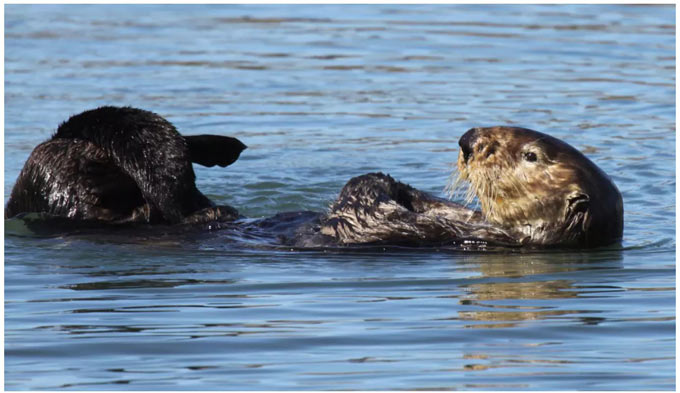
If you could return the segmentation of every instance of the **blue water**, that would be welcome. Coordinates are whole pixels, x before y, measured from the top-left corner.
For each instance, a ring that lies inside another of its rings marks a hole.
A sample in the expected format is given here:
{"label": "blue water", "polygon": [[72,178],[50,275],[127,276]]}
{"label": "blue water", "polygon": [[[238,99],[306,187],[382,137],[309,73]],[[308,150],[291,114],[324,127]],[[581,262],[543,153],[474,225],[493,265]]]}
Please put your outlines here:
{"label": "blue water", "polygon": [[226,169],[195,167],[199,188],[217,203],[233,205],[248,217],[264,217],[281,211],[326,209],[348,178],[378,169],[421,189],[441,196],[457,154],[457,139],[470,127],[506,124],[523,126],[552,134],[582,150],[614,179],[625,199],[625,232],[622,248],[586,252],[458,253],[429,250],[350,253],[272,251],[233,245],[220,232],[184,237],[34,237],[5,221],[5,385],[10,390],[314,390],[325,389],[596,390],[674,390],[675,384],[675,6],[396,5],[328,6],[5,5],[5,201],[29,152],[71,115],[101,105],[131,105],[160,113],[186,134],[213,133],[236,136],[249,146],[238,162]]}

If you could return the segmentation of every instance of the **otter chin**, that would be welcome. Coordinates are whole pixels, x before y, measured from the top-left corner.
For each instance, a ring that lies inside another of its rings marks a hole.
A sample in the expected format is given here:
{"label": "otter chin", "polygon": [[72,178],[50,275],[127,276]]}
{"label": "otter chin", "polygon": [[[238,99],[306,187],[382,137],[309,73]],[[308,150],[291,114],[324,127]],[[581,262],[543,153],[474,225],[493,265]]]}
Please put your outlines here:
{"label": "otter chin", "polygon": [[468,201],[473,195],[478,198],[482,215],[488,223],[504,230],[520,244],[593,247],[611,244],[621,240],[623,231],[623,204],[621,194],[610,178],[596,165],[576,149],[561,140],[542,133],[524,128],[499,126],[495,127],[470,129],[459,140],[460,149],[457,162],[458,175],[454,187],[463,183],[468,183]]}

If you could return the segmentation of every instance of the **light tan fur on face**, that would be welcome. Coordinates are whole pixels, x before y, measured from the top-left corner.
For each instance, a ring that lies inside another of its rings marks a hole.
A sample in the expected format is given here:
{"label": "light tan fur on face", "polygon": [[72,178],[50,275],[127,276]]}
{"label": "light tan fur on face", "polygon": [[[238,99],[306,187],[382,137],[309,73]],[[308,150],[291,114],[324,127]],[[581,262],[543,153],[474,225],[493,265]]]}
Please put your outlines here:
{"label": "light tan fur on face", "polygon": [[[519,229],[527,235],[532,236],[533,231],[554,224],[565,216],[568,196],[579,192],[577,173],[568,161],[560,160],[559,156],[550,157],[541,145],[541,140],[503,127],[477,129],[477,137],[467,162],[465,162],[462,149],[459,153],[457,164],[458,173],[450,186],[450,190],[456,189],[463,183],[469,183],[466,199],[469,203],[475,194],[479,198],[482,212],[488,221],[506,228],[512,227]],[[528,153],[534,153],[537,159],[533,162],[526,161],[523,155]]]}

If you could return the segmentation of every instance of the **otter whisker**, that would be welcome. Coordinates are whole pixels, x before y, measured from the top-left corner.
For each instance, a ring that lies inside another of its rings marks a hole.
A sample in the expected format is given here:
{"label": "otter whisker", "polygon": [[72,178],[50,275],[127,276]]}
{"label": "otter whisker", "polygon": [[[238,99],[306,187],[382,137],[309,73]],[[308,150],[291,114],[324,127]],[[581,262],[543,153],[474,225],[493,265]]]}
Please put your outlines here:
{"label": "otter whisker", "polygon": [[466,185],[468,182],[463,179],[462,172],[461,174],[455,166],[450,175],[446,186],[444,190],[449,199],[453,199],[462,193],[466,195],[467,191],[461,188],[468,188]]}

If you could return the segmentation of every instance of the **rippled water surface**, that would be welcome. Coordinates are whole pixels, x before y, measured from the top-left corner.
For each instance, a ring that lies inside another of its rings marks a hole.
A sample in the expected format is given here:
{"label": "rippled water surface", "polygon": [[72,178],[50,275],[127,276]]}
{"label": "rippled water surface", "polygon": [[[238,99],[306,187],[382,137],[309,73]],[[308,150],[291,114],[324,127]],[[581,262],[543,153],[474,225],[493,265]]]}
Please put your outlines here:
{"label": "rippled water surface", "polygon": [[457,140],[470,126],[519,125],[550,133],[581,149],[612,177],[625,197],[625,233],[622,248],[579,252],[457,252],[400,250],[340,253],[275,251],[233,245],[219,233],[148,238],[34,237],[9,220],[5,227],[5,380],[7,389],[145,390],[392,389],[674,390],[675,384],[675,7],[620,6],[45,6],[5,5],[5,201],[29,152],[70,115],[101,105],[130,105],[158,112],[187,134],[212,133],[236,136],[249,146],[237,163],[227,169],[195,167],[199,188],[217,203],[233,205],[249,217],[264,217],[280,211],[325,209],[349,177],[380,170],[421,189],[441,195],[457,153]]}

